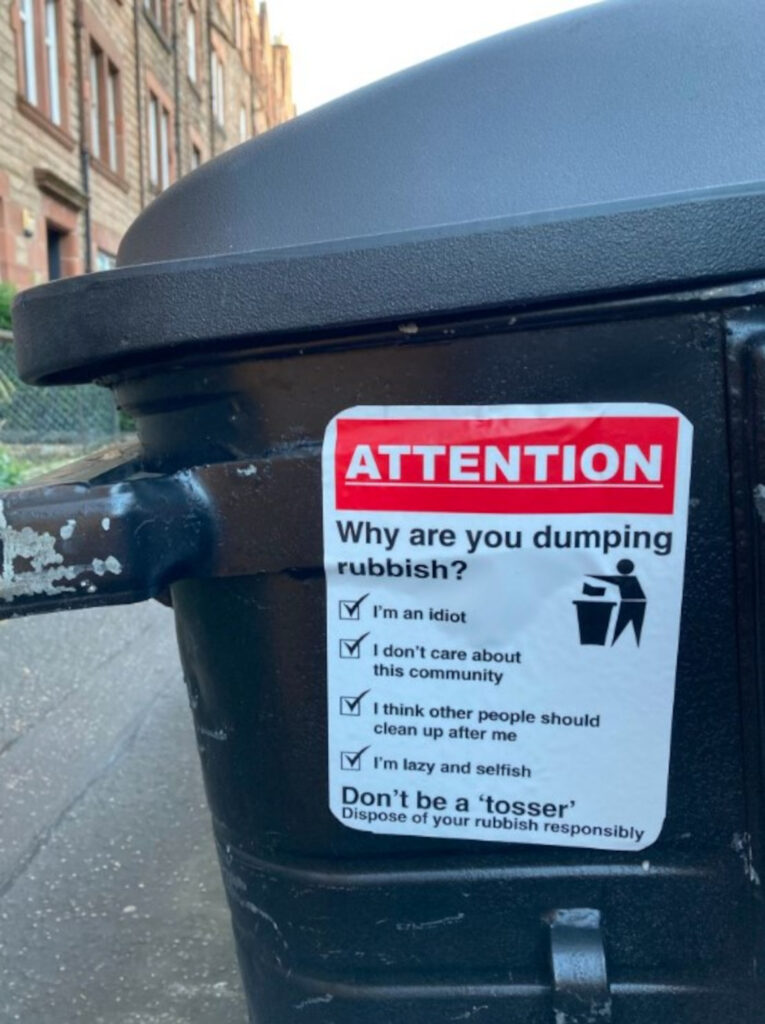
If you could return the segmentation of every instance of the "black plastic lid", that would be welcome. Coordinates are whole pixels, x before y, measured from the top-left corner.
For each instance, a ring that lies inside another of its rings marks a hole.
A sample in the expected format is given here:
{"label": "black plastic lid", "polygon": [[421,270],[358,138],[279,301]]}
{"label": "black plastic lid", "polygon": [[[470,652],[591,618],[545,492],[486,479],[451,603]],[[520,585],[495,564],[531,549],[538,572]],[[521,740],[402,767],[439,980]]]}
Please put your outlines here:
{"label": "black plastic lid", "polygon": [[15,306],[14,325],[21,376],[32,382],[82,381],[168,354],[254,339],[277,345],[285,336],[431,316],[761,273],[765,268],[765,27],[760,0],[613,0],[491,38],[391,77],[309,113],[212,161],[165,192],[136,221],[122,242],[116,270],[57,282],[21,293]]}

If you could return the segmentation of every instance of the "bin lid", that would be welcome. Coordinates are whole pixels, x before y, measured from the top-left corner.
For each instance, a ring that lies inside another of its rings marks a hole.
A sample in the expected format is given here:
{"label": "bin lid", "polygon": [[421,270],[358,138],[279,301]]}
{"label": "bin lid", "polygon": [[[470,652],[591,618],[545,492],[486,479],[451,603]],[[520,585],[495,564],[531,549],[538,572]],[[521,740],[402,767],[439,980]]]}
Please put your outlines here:
{"label": "bin lid", "polygon": [[14,321],[20,372],[30,382],[84,381],[148,361],[217,345],[277,344],[307,332],[352,330],[473,310],[487,310],[757,274],[765,268],[765,29],[759,0],[611,0],[502,34],[427,62],[334,101],[223,154],[170,187],[139,216],[121,243],[117,269],[31,288],[17,298]]}

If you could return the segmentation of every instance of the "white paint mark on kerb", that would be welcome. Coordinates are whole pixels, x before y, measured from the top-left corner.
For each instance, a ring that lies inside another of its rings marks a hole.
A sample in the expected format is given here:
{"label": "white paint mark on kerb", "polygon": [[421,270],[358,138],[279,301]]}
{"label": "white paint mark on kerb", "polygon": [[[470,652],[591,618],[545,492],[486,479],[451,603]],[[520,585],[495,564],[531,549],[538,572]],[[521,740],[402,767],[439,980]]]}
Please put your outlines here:
{"label": "white paint mark on kerb", "polygon": [[[193,1000],[197,1000],[201,997],[213,998],[219,1000],[233,1000],[238,998],[238,992],[232,989],[226,981],[204,982],[193,983],[173,982],[166,986],[167,993],[173,996]],[[134,1024],[162,1024],[176,1024],[179,1019],[175,1017],[148,1018],[143,1016],[135,1019]],[[130,1021],[134,1021],[131,1016]]]}
{"label": "white paint mark on kerb", "polygon": [[69,539],[73,536],[76,526],[76,521],[73,519],[69,519],[65,525],[61,527],[59,532],[62,539]]}
{"label": "white paint mark on kerb", "polygon": [[258,469],[254,464],[251,464],[246,467],[237,468],[236,472],[238,476],[243,477],[249,477],[257,475]]}

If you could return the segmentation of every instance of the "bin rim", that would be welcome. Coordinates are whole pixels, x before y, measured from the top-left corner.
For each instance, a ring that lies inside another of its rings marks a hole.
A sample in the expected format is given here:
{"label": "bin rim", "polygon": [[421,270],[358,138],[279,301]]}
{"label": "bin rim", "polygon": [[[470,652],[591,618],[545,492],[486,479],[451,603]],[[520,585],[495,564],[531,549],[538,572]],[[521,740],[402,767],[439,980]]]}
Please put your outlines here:
{"label": "bin rim", "polygon": [[170,187],[139,215],[120,244],[117,269],[24,291],[15,304],[14,327],[21,375],[32,383],[79,382],[204,349],[273,345],[320,332],[351,332],[455,315],[756,277],[765,271],[765,112],[765,25],[759,0],[608,0],[512,30],[426,62],[325,105],[218,156]]}
{"label": "bin rim", "polygon": [[[660,289],[703,287],[765,276],[765,185],[758,183],[732,194],[726,189],[708,190],[692,197],[663,197],[644,209],[625,203],[602,208],[405,233],[393,238],[358,239],[332,246],[322,245],[143,264],[53,282],[21,292],[14,301],[14,337],[20,376],[29,384],[81,384],[151,363],[234,349],[291,344],[318,333],[351,333],[396,328],[405,323],[407,331],[433,320],[472,314],[508,313],[543,304],[602,299]],[[636,274],[632,254],[639,254],[641,274]],[[572,254],[568,260],[559,259],[561,249]]]}

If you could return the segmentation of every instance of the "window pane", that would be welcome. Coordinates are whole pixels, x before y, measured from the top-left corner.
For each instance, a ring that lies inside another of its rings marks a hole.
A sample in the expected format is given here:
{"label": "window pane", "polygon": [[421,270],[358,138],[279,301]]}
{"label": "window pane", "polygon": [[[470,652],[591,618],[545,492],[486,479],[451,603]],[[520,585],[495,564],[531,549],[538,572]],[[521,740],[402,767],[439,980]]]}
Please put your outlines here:
{"label": "window pane", "polygon": [[118,168],[117,133],[116,115],[117,109],[118,72],[110,65],[107,81],[107,125],[108,157],[109,165],[115,172]]}
{"label": "window pane", "polygon": [[214,64],[213,87],[216,98],[214,105],[214,109],[217,122],[223,127],[225,123],[225,94],[224,71],[223,64],[216,53],[213,57]]}
{"label": "window pane", "polygon": [[24,96],[31,104],[37,104],[38,100],[37,81],[37,72],[35,56],[35,37],[34,0],[20,0],[19,10],[21,23],[24,61]]}
{"label": "window pane", "polygon": [[101,155],[101,146],[100,131],[101,119],[99,77],[100,53],[92,47],[90,55],[90,107],[91,117],[90,121],[91,135],[91,154],[99,159]]}
{"label": "window pane", "polygon": [[168,112],[163,108],[161,114],[161,135],[160,139],[161,149],[161,187],[164,188],[168,186],[170,182],[170,152],[169,147],[170,143],[169,116]]}
{"label": "window pane", "polygon": [[50,108],[49,112],[51,120],[57,125],[61,125],[60,80],[59,47],[57,18],[58,12],[58,0],[45,0],[45,43],[49,89]]}
{"label": "window pane", "polygon": [[212,106],[214,116],[217,120],[219,100],[218,99],[216,70],[217,64],[217,58],[215,52],[211,50],[210,61],[210,82]]}
{"label": "window pane", "polygon": [[197,36],[196,13],[190,9],[187,24],[187,48],[188,76],[192,81],[196,82],[197,78]]}
{"label": "window pane", "polygon": [[113,269],[116,267],[116,256],[98,248],[96,256],[96,271],[105,271]]}
{"label": "window pane", "polygon": [[159,106],[156,97],[150,95],[148,111],[148,132],[149,154],[149,174],[150,182],[155,186],[159,184],[159,166],[158,147],[159,125]]}

